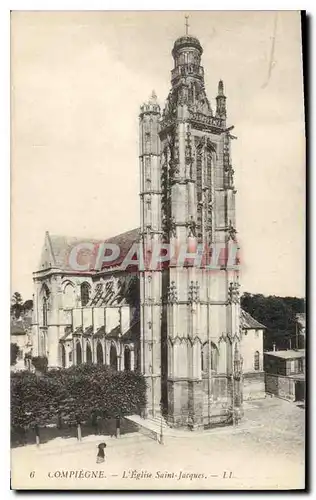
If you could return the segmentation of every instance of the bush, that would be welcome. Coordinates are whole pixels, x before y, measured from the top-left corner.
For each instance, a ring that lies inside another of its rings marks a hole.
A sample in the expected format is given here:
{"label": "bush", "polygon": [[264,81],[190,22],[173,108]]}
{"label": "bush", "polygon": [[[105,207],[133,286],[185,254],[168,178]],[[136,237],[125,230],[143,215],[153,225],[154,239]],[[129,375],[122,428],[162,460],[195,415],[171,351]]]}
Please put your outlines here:
{"label": "bush", "polygon": [[11,422],[13,429],[31,427],[36,424],[44,426],[53,421],[58,422],[62,416],[63,422],[73,425],[77,423],[87,421],[94,414],[109,418],[115,418],[130,414],[139,413],[146,403],[146,384],[144,376],[135,372],[115,372],[103,365],[84,364],[66,369],[56,369],[39,376],[29,372],[21,372],[11,375]]}

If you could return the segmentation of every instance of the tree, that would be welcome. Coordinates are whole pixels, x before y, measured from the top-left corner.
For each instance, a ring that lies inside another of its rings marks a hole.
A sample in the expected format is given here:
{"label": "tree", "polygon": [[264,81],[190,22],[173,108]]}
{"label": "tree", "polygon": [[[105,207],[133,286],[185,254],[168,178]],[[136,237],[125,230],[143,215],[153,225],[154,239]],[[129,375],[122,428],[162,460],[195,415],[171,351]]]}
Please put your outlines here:
{"label": "tree", "polygon": [[45,373],[47,370],[48,364],[48,360],[46,356],[35,356],[37,357],[32,357],[32,363],[34,367],[37,371],[41,373]]}
{"label": "tree", "polygon": [[139,413],[146,403],[146,383],[145,378],[142,374],[134,372],[114,372],[105,365],[96,365],[84,364],[64,369],[55,369],[37,376],[33,373],[27,372],[13,373],[11,377],[11,423],[13,430],[23,429],[36,426],[45,426],[53,421],[60,423],[61,419],[69,425],[78,425],[89,420],[93,414],[108,418],[119,418],[129,414]]}
{"label": "tree", "polygon": [[28,310],[29,311],[33,309],[33,300],[29,299],[25,301],[23,305],[23,311],[25,314]]}
{"label": "tree", "polygon": [[305,311],[305,303],[304,298],[271,296],[265,296],[261,294],[256,294],[244,293],[241,298],[241,307],[267,328],[264,340],[264,349],[271,350],[274,343],[277,349],[287,349],[296,346],[296,314]]}
{"label": "tree", "polygon": [[19,292],[15,292],[12,297],[11,302],[11,308],[10,306],[11,315],[13,315],[18,319],[21,315],[23,311],[23,300],[21,295]]}
{"label": "tree", "polygon": [[14,366],[15,365],[17,361],[17,357],[19,352],[19,348],[17,344],[15,343],[11,343],[10,345],[11,355],[10,366]]}

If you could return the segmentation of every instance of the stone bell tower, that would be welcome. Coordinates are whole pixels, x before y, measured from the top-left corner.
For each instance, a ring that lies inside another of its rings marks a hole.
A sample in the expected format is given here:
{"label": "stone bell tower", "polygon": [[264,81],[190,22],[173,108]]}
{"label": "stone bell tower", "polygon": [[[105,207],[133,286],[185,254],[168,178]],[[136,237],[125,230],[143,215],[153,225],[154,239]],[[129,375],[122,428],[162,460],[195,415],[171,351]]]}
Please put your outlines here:
{"label": "stone bell tower", "polygon": [[[174,67],[171,72],[171,87],[160,123],[160,151],[161,195],[156,195],[161,207],[161,221],[156,221],[157,226],[156,237],[178,249],[180,257],[171,262],[167,269],[163,269],[161,284],[161,366],[162,398],[165,414],[170,424],[176,426],[189,426],[194,428],[226,421],[241,406],[239,338],[239,318],[240,314],[238,272],[235,265],[227,262],[227,252],[236,242],[235,215],[235,192],[230,152],[231,128],[226,127],[226,100],[223,83],[219,81],[216,110],[213,114],[204,86],[204,70],[201,64],[202,48],[198,38],[186,34],[175,41],[172,52]],[[217,247],[224,251],[224,258],[214,266],[211,261],[204,258],[207,253],[215,255]],[[160,170],[155,158],[155,169]]]}

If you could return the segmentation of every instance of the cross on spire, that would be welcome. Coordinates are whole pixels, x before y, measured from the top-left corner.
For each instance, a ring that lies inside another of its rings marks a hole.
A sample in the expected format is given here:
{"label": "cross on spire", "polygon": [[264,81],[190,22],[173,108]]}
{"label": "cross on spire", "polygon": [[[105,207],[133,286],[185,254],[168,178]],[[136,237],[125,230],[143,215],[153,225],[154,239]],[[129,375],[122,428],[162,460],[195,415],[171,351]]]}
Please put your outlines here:
{"label": "cross on spire", "polygon": [[187,14],[185,17],[186,21],[185,22],[186,35],[190,34],[189,33],[189,25],[188,21],[189,17]]}

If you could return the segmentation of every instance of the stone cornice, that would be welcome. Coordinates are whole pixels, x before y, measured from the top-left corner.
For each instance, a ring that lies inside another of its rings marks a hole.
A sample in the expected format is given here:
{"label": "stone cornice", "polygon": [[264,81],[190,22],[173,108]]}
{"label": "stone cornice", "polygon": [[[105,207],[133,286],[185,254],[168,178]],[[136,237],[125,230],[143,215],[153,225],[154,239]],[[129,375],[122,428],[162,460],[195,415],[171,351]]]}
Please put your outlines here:
{"label": "stone cornice", "polygon": [[162,193],[162,191],[158,190],[152,190],[148,191],[143,191],[139,193],[139,195],[141,198],[146,195],[161,195]]}
{"label": "stone cornice", "polygon": [[33,281],[37,281],[39,282],[42,280],[55,275],[70,276],[80,276],[87,277],[95,274],[94,270],[81,272],[77,271],[62,270],[59,268],[52,268],[52,269],[40,271],[33,272]]}
{"label": "stone cornice", "polygon": [[148,157],[153,157],[151,156],[159,157],[161,156],[160,153],[154,153],[150,152],[152,153],[144,153],[140,155],[139,154],[139,158]]}

